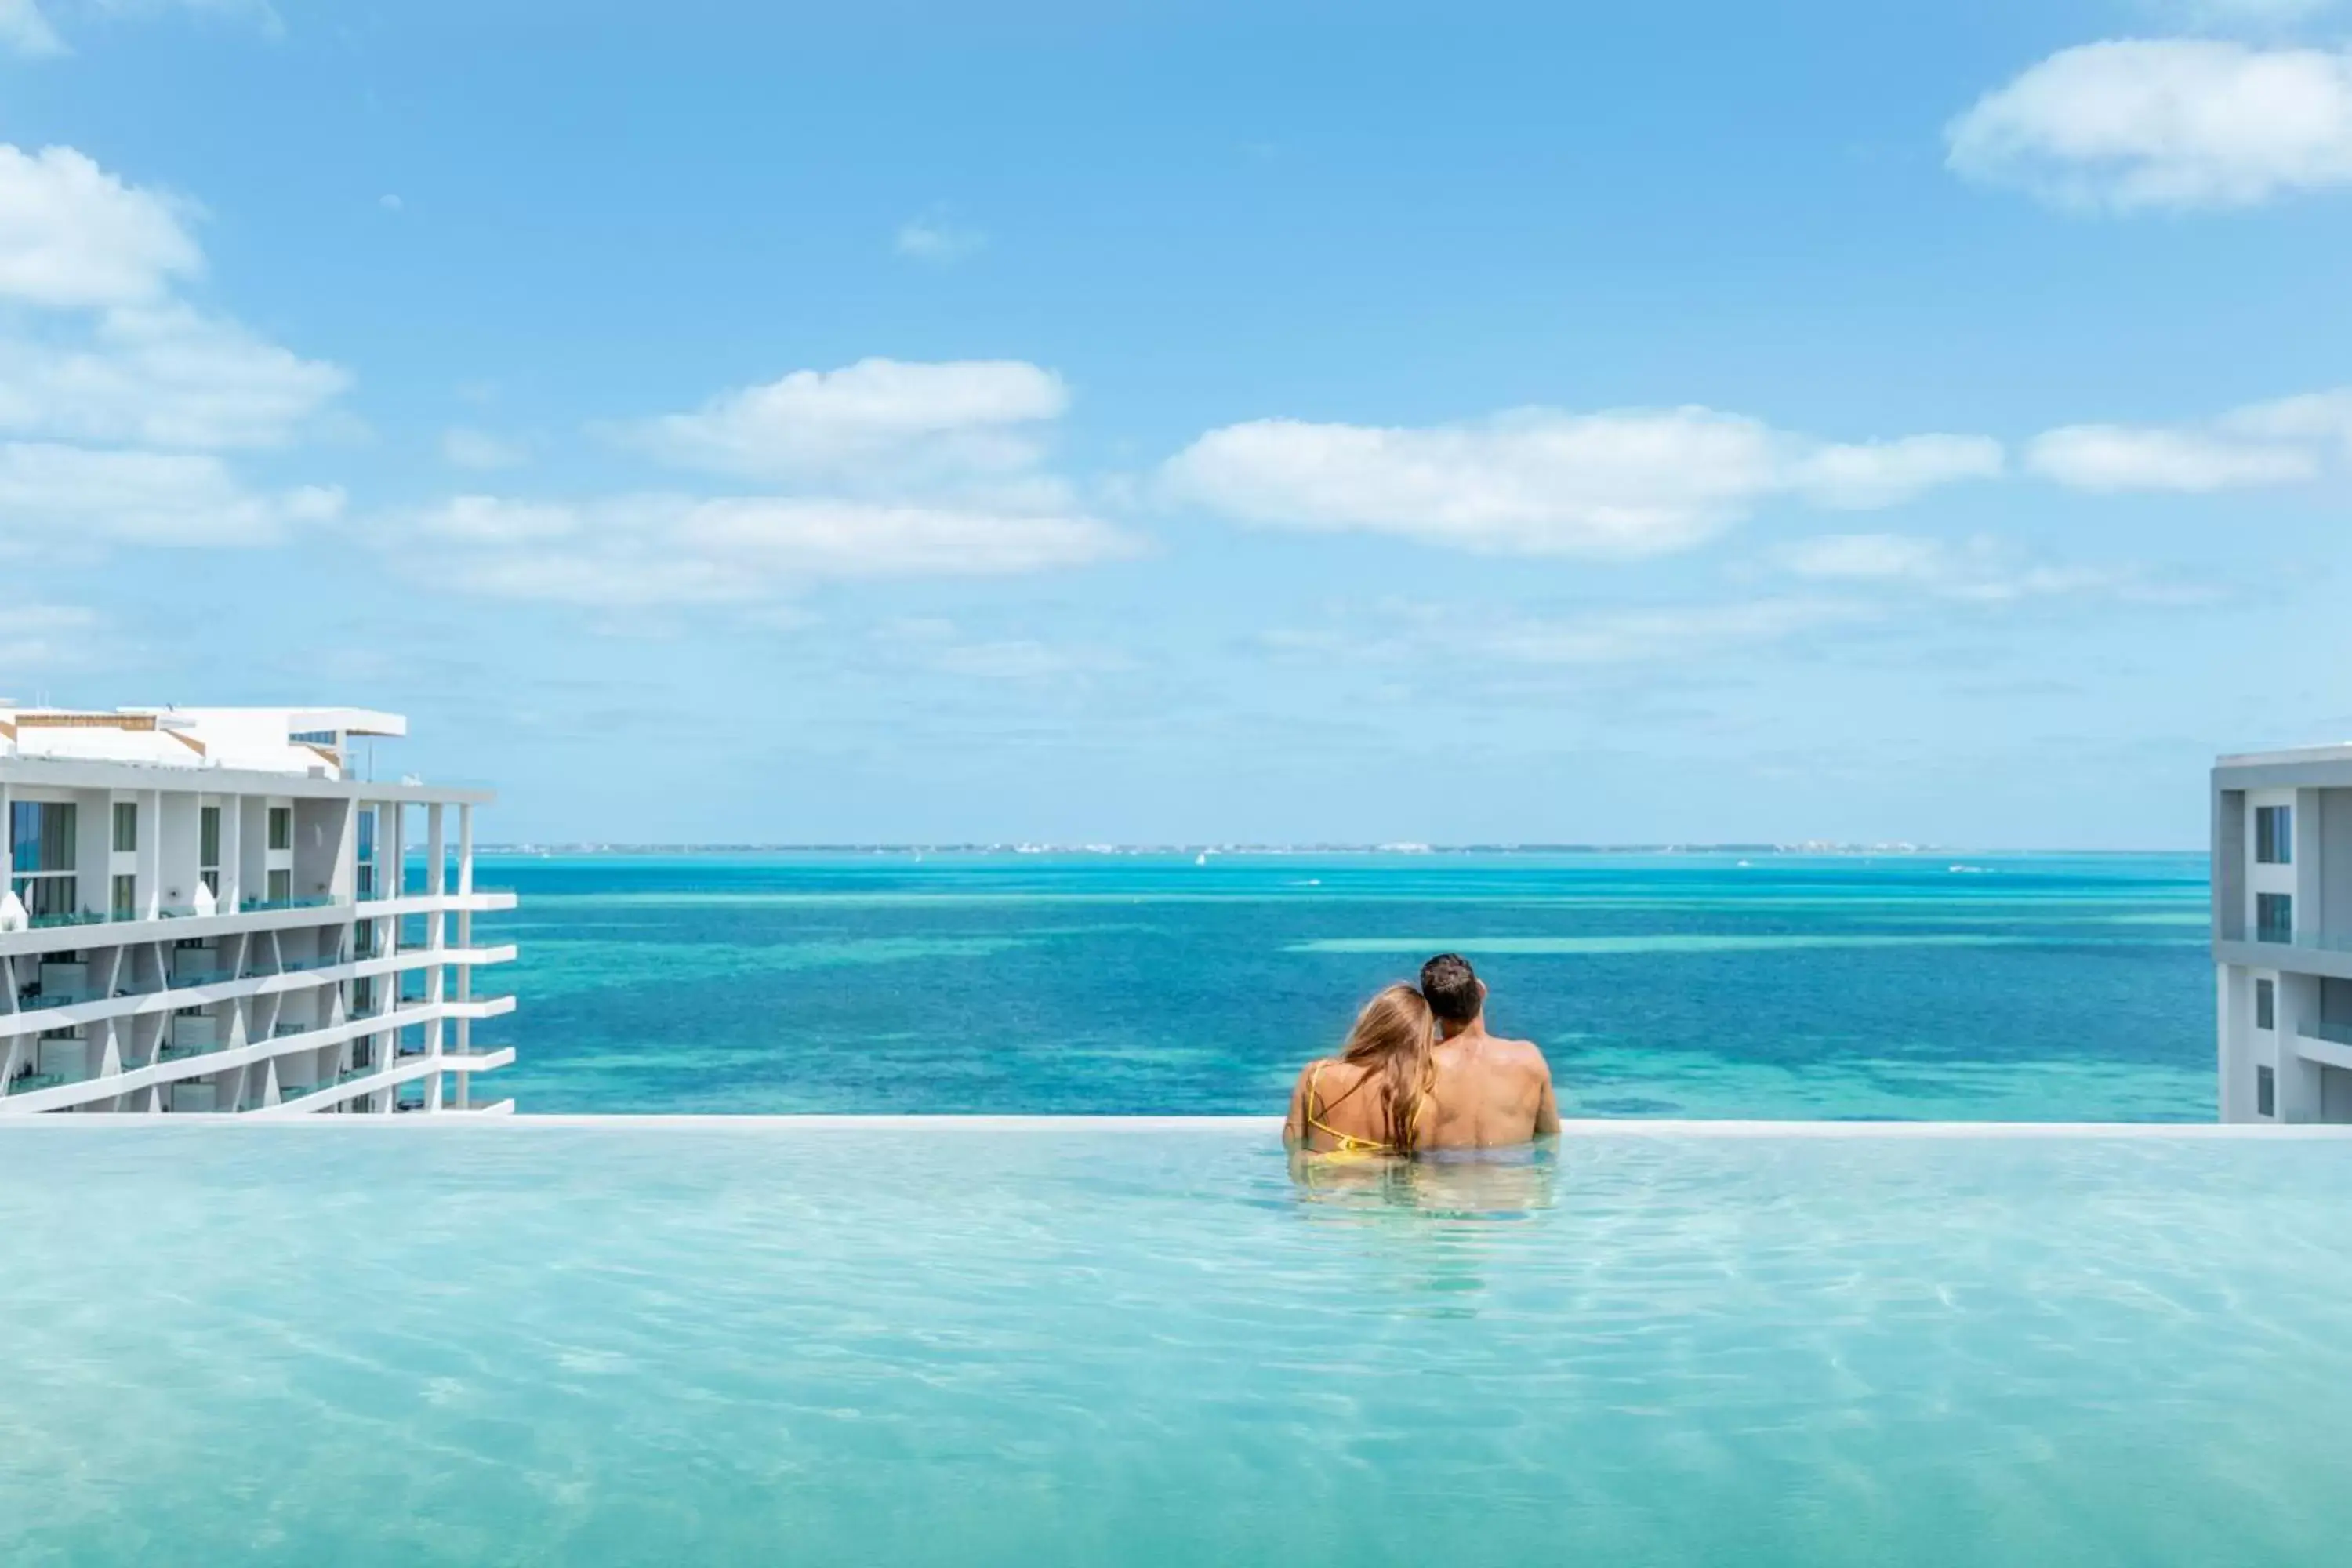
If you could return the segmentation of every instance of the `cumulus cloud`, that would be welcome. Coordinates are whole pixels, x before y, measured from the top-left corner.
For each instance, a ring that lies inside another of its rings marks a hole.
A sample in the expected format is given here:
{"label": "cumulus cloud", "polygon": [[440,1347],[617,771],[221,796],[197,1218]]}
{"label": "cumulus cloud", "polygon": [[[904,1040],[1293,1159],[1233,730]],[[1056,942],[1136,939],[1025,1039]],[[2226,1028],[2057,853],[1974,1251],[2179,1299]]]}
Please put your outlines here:
{"label": "cumulus cloud", "polygon": [[1824,536],[1795,542],[1778,552],[1777,563],[1793,576],[1851,587],[1869,585],[1914,591],[1944,599],[1990,605],[2080,594],[2105,594],[2125,598],[2179,600],[2179,593],[2146,583],[2137,573],[2105,568],[2064,566],[2025,559],[2014,547],[1985,535],[1957,541],[1914,535],[1862,533]]}
{"label": "cumulus cloud", "polygon": [[521,466],[529,460],[529,450],[520,445],[476,429],[457,426],[445,431],[440,444],[445,459],[454,466],[473,470],[493,470]]}
{"label": "cumulus cloud", "polygon": [[2106,493],[2131,490],[2206,491],[2295,482],[2315,478],[2320,469],[2315,455],[2298,446],[2236,439],[2221,434],[2183,429],[2085,425],[2057,428],[2036,437],[2028,450],[2027,463],[2036,472],[2071,489]]}
{"label": "cumulus cloud", "polygon": [[950,474],[1013,474],[1035,463],[1043,454],[1038,426],[1061,416],[1068,404],[1067,390],[1055,374],[1019,361],[912,363],[870,358],[833,371],[800,370],[772,382],[724,393],[693,412],[668,415],[616,427],[621,439],[663,462],[688,468],[755,479],[824,479],[893,485],[934,482]]}
{"label": "cumulus cloud", "polygon": [[1134,553],[1138,542],[1098,520],[1080,515],[1002,513],[825,498],[643,495],[578,503],[465,496],[408,516],[409,529],[446,547],[437,567],[453,572],[462,585],[490,595],[614,606],[751,603],[821,582],[875,578],[997,576],[1085,564]]}
{"label": "cumulus cloud", "polygon": [[0,537],[16,542],[73,549],[100,542],[185,546],[252,546],[277,542],[295,525],[327,522],[340,514],[345,502],[341,489],[310,486],[269,494],[248,489],[222,460],[211,455],[98,449],[51,443],[0,442]]}
{"label": "cumulus cloud", "polygon": [[349,384],[349,375],[334,365],[304,359],[235,323],[177,305],[111,308],[91,323],[70,322],[61,331],[0,340],[0,431],[178,448],[217,449],[283,447]]}
{"label": "cumulus cloud", "polygon": [[17,438],[0,443],[0,537],[15,551],[82,551],[110,543],[237,546],[274,542],[294,525],[324,521],[341,510],[341,491],[315,487],[274,492],[249,488],[215,453],[289,446],[349,384],[341,368],[305,358],[175,297],[174,289],[201,273],[204,259],[186,226],[187,204],[124,182],[72,148],[22,149],[0,143],[0,299],[15,306],[0,336],[0,435]]}
{"label": "cumulus cloud", "polygon": [[1634,557],[1686,548],[1717,533],[1765,500],[1786,495],[1840,509],[1891,506],[1942,484],[2000,472],[2000,447],[1986,437],[1933,435],[1866,445],[1829,444],[1776,430],[1756,419],[1700,407],[1580,414],[1534,407],[1457,426],[1393,428],[1267,419],[1211,430],[1163,467],[1167,493],[1251,522],[1313,530],[1376,531],[1486,552]]}
{"label": "cumulus cloud", "polygon": [[2309,48],[2260,48],[2234,41],[2185,38],[2105,41],[2059,51],[1982,98],[1947,127],[1948,164],[1962,176],[1987,184],[2016,187],[2060,205],[2117,211],[2247,206],[2286,194],[2352,182],[2352,54]]}
{"label": "cumulus cloud", "polygon": [[0,47],[25,58],[49,58],[69,52],[50,23],[37,0],[0,0]]}
{"label": "cumulus cloud", "polygon": [[50,147],[30,154],[15,146],[0,144],[0,296],[54,310],[148,303],[162,299],[175,279],[201,271],[202,254],[182,222],[184,205],[157,193],[129,186],[74,148]]}
{"label": "cumulus cloud", "polygon": [[2028,446],[2027,468],[2066,487],[2095,492],[2146,491],[2209,492],[2231,489],[2298,484],[2342,470],[2352,453],[2352,388],[2336,388],[2243,405],[2205,422],[2167,426],[2075,425],[2045,432]]}

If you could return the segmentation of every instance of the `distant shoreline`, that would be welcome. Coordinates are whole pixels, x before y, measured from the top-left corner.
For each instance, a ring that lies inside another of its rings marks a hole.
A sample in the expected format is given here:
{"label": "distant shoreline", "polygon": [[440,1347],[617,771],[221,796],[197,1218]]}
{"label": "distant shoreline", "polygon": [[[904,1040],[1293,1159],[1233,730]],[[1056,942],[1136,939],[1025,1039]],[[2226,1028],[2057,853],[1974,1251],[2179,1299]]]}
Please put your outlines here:
{"label": "distant shoreline", "polygon": [[1464,845],[1349,844],[1265,845],[1247,844],[1081,845],[1002,843],[621,844],[592,843],[482,844],[479,854],[511,856],[626,857],[755,854],[1165,857],[1255,857],[1355,855],[1426,858],[1480,855],[1641,855],[1663,857],[1919,858],[2122,857],[2157,855],[2207,855],[2205,847],[2085,849],[2063,847],[1990,847],[1909,844],[1467,844]]}

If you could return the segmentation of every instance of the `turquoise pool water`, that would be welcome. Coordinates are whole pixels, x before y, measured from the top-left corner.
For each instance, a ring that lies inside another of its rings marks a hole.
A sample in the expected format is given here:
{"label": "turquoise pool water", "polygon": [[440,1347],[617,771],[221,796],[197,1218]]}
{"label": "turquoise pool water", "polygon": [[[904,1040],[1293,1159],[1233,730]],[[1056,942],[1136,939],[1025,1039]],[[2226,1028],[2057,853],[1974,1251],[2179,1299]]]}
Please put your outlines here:
{"label": "turquoise pool water", "polygon": [[1262,1128],[344,1126],[18,1128],[0,1137],[7,1257],[0,1279],[0,1563],[57,1563],[1526,1564],[2287,1564],[2340,1560],[2352,1521],[2341,1457],[2351,1448],[2351,1142],[2139,1137],[1715,1137],[1619,1132],[1570,1143],[1553,1159],[1291,1173]]}
{"label": "turquoise pool water", "polygon": [[1301,1059],[1331,1047],[1360,999],[1444,946],[1468,951],[1493,984],[1496,1025],[1535,1037],[1552,1057],[1571,1106],[1600,1116],[2210,1121],[2216,1113],[2205,863],[2200,856],[1914,856],[1892,857],[1501,855],[1054,856],[899,854],[498,858],[481,877],[521,891],[519,914],[494,924],[522,945],[509,978],[523,1005],[497,1032],[521,1058],[493,1080],[527,1111],[1248,1113],[1280,1105]]}

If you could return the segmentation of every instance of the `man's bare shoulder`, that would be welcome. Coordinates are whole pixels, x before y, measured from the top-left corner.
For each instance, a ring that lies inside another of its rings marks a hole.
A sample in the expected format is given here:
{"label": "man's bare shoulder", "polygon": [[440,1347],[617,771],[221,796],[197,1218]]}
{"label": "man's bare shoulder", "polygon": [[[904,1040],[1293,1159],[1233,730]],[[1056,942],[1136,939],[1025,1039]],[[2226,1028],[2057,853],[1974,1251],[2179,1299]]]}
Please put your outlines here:
{"label": "man's bare shoulder", "polygon": [[1513,1064],[1528,1069],[1549,1073],[1549,1064],[1540,1048],[1532,1041],[1497,1037],[1496,1040],[1505,1058]]}

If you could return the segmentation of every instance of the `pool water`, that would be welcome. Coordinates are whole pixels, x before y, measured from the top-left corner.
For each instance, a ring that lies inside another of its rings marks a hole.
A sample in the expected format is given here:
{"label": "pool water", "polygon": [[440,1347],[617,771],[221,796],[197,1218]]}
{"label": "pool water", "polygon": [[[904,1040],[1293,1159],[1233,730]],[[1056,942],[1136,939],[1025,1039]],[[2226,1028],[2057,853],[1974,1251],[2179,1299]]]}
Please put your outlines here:
{"label": "pool water", "polygon": [[2352,1521],[2341,1457],[2352,1450],[2352,1142],[2217,1136],[1738,1136],[1622,1131],[1572,1139],[1552,1156],[1290,1168],[1263,1124],[400,1124],[310,1127],[22,1127],[0,1136],[6,1235],[0,1303],[0,1563],[1213,1563],[2232,1564],[2339,1561]]}

